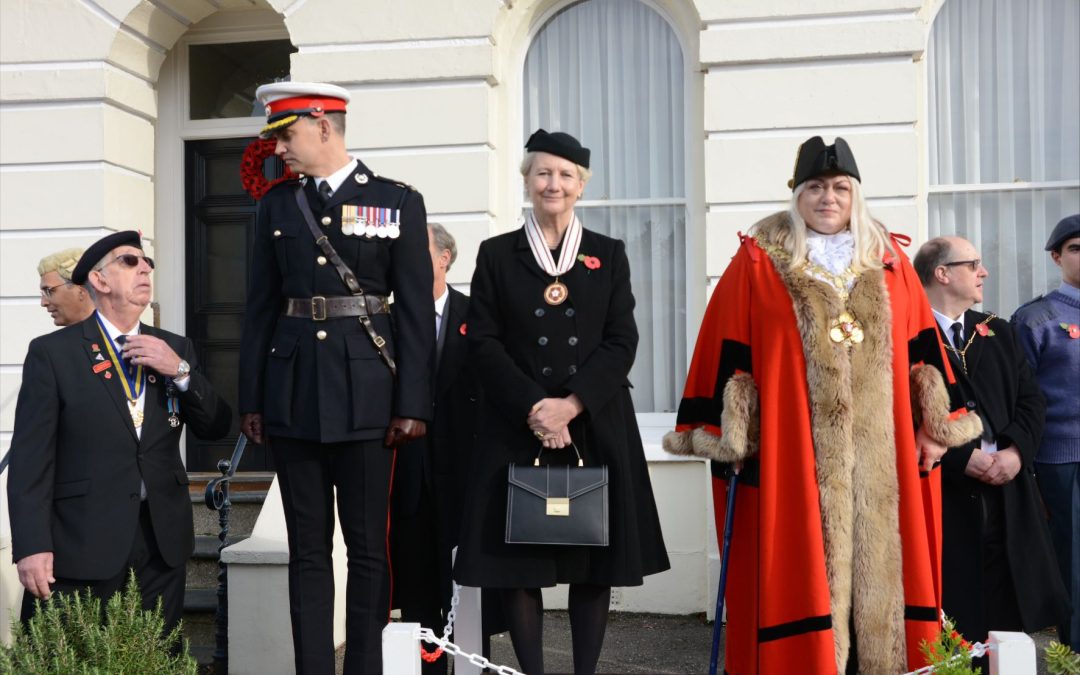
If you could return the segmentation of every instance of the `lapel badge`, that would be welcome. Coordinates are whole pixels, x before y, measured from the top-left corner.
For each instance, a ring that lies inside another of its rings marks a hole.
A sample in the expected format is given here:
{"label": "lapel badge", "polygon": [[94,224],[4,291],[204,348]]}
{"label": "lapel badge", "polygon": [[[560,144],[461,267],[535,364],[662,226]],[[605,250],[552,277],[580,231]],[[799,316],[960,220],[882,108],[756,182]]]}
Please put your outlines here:
{"label": "lapel badge", "polygon": [[369,179],[367,175],[362,173],[357,173],[359,174],[354,174],[354,178],[357,183],[361,185],[364,185],[368,183]]}
{"label": "lapel badge", "polygon": [[112,374],[111,371],[106,371],[104,375],[105,379],[110,379],[112,378]]}
{"label": "lapel badge", "polygon": [[[100,373],[107,370],[112,367],[112,362],[102,360],[101,362],[97,363],[93,366],[93,373]],[[110,377],[110,373],[106,373],[106,377]]]}
{"label": "lapel badge", "polygon": [[97,353],[101,352],[100,351],[100,346],[96,343],[92,343],[91,348],[92,352]]}
{"label": "lapel badge", "polygon": [[156,383],[156,379],[155,375],[151,374],[147,375],[147,379],[150,384],[154,384]]}
{"label": "lapel badge", "polygon": [[104,357],[101,353],[97,353],[95,356],[95,361],[104,361]]}

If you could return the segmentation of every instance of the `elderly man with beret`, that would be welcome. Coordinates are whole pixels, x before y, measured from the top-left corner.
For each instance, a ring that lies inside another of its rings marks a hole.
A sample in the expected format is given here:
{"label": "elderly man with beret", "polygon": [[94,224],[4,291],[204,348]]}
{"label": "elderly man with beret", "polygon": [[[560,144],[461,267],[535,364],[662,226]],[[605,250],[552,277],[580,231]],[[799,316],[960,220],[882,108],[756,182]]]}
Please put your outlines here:
{"label": "elderly man with beret", "polygon": [[179,441],[185,424],[200,438],[217,439],[228,433],[232,411],[199,370],[190,339],[140,323],[139,317],[151,300],[153,260],[145,255],[137,232],[127,231],[110,234],[87,248],[72,272],[72,280],[92,296],[96,310],[84,320],[30,342],[16,408],[8,488],[13,554],[25,592],[22,611],[24,622],[34,613],[35,599],[88,588],[96,597],[107,598],[124,586],[129,569],[134,571],[147,609],[162,598],[167,631],[178,624],[182,613],[186,562],[193,549],[193,526],[187,474],[181,459]]}
{"label": "elderly man with beret", "polygon": [[1050,530],[1060,570],[1071,600],[1071,615],[1058,628],[1060,640],[1080,652],[1080,384],[1080,237],[1080,214],[1073,214],[1062,219],[1054,228],[1045,246],[1055,264],[1060,268],[1061,280],[1058,288],[1021,306],[1011,319],[1047,403],[1045,429],[1035,456],[1035,471],[1041,495],[1049,515]]}
{"label": "elderly man with beret", "polygon": [[72,272],[83,254],[83,248],[69,248],[51,254],[41,259],[37,269],[40,279],[41,304],[49,313],[55,325],[61,327],[77,323],[89,317],[94,312],[94,306],[86,289],[72,282]]}
{"label": "elderly man with beret", "polygon": [[[333,631],[334,579],[331,559],[335,500],[348,555],[345,673],[381,673],[381,631],[388,621],[391,579],[387,551],[388,500],[397,446],[423,436],[432,414],[430,359],[434,348],[433,279],[423,198],[407,185],[379,176],[347,152],[344,134],[348,91],[329,84],[292,82],[262,85],[255,94],[266,107],[268,122],[262,133],[276,139],[276,153],[300,178],[279,183],[262,197],[257,212],[241,350],[239,402],[243,431],[253,443],[268,443],[281,490],[289,542],[289,593],[297,673],[334,673]],[[389,295],[394,295],[392,322]]]}

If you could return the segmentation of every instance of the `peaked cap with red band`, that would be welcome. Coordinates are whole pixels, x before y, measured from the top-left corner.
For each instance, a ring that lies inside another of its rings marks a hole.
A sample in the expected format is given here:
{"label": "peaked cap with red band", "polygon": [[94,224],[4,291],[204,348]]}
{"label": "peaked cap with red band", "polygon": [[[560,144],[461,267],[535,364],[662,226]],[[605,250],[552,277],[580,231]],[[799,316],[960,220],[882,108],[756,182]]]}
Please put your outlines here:
{"label": "peaked cap with red band", "polygon": [[268,123],[260,132],[260,136],[266,138],[273,132],[287,127],[303,116],[319,117],[328,112],[345,112],[351,95],[344,88],[334,85],[322,83],[290,82],[280,82],[259,86],[256,91],[256,97],[265,108]]}

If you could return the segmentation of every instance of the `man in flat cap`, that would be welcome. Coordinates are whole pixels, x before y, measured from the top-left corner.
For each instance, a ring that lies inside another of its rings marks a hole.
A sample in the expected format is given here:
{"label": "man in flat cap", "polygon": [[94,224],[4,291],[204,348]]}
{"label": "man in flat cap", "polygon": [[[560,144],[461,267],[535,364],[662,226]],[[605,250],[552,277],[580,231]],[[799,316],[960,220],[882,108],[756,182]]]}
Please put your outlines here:
{"label": "man in flat cap", "polygon": [[94,312],[94,306],[86,289],[72,282],[72,273],[83,252],[82,248],[69,248],[51,254],[41,259],[37,269],[40,279],[41,304],[49,313],[55,326],[62,327],[77,323],[89,317]]}
{"label": "man in flat cap", "polygon": [[162,597],[167,632],[177,625],[182,613],[186,563],[194,543],[187,473],[180,457],[179,442],[185,423],[199,438],[218,439],[228,432],[232,411],[198,369],[190,339],[142,324],[138,319],[151,300],[153,259],[145,256],[137,232],[127,231],[110,234],[89,247],[72,271],[72,279],[92,296],[96,311],[84,320],[32,341],[25,361],[16,410],[8,487],[13,554],[25,592],[22,610],[24,622],[34,613],[34,599],[89,587],[94,595],[105,599],[124,586],[129,569],[134,569],[147,609]]}
{"label": "man in flat cap", "polygon": [[[252,442],[268,444],[280,482],[289,540],[289,586],[297,673],[334,673],[332,627],[334,584],[331,556],[335,498],[349,561],[346,600],[346,673],[381,673],[381,632],[389,616],[390,576],[387,549],[387,511],[396,447],[422,436],[432,413],[429,362],[434,346],[433,282],[423,198],[409,186],[377,175],[347,152],[344,138],[347,91],[334,85],[290,82],[261,86],[255,94],[266,107],[268,122],[263,131],[277,140],[276,153],[301,179],[280,183],[264,195],[258,208],[241,350],[239,401],[243,431]],[[393,322],[387,299],[394,293]]]}
{"label": "man in flat cap", "polygon": [[1042,498],[1050,516],[1050,530],[1060,570],[1071,600],[1072,610],[1070,617],[1058,627],[1060,641],[1080,652],[1080,506],[1080,361],[1080,213],[1063,218],[1053,230],[1044,248],[1061,271],[1061,282],[1058,288],[1025,304],[1014,313],[1012,321],[1047,403],[1044,435],[1035,457],[1035,471]]}

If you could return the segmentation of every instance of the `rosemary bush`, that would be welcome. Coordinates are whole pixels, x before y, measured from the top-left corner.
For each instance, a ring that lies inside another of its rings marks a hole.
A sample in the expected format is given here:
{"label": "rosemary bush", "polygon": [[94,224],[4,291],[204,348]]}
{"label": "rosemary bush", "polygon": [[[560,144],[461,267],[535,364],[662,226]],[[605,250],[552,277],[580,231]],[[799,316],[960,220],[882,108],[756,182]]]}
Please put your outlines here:
{"label": "rosemary bush", "polygon": [[15,620],[14,638],[11,647],[0,646],[0,673],[16,673],[29,675],[197,675],[197,662],[189,655],[187,641],[183,640],[180,625],[165,636],[161,599],[153,611],[143,610],[141,597],[132,571],[123,594],[117,592],[107,602],[104,623],[101,619],[101,601],[87,593],[55,594],[46,601],[36,601],[38,611],[25,627]]}

